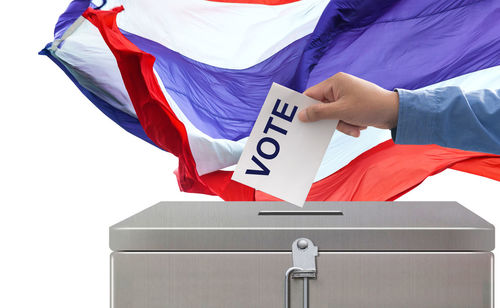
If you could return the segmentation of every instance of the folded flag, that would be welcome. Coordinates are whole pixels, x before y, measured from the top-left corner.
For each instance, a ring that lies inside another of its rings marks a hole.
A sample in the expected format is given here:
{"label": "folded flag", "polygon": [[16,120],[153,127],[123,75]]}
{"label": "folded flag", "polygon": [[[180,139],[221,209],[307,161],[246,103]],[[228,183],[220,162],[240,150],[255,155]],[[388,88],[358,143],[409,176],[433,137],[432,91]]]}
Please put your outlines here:
{"label": "folded flag", "polygon": [[[396,87],[410,89],[456,85],[468,90],[499,86],[500,76],[500,2],[491,0],[420,0],[299,0],[185,0],[181,1],[125,0],[108,0],[97,6],[89,0],[73,0],[57,22],[54,41],[40,51],[58,65],[93,104],[125,130],[177,156],[180,162],[176,174],[181,191],[218,195],[226,200],[274,200],[270,196],[231,180],[232,168],[237,162],[270,87],[273,82],[301,91],[341,71],[361,77],[389,89]],[[358,140],[341,134],[334,134],[307,200],[393,200],[415,187],[429,176],[448,168],[464,171],[500,180],[500,157],[489,154],[463,151],[435,146],[403,146],[392,143],[389,131],[368,128]]]}

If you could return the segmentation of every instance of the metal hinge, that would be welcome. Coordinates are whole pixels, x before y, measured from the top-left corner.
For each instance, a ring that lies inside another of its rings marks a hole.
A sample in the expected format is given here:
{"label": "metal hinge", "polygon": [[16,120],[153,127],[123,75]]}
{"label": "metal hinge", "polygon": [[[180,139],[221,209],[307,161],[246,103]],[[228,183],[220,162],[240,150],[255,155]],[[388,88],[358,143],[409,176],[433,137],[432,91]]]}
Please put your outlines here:
{"label": "metal hinge", "polygon": [[310,240],[306,238],[299,238],[292,243],[292,252],[293,266],[286,271],[285,276],[285,308],[290,308],[290,296],[289,292],[290,277],[293,279],[303,279],[303,308],[309,308],[309,279],[317,279],[316,257],[318,256],[318,247]]}

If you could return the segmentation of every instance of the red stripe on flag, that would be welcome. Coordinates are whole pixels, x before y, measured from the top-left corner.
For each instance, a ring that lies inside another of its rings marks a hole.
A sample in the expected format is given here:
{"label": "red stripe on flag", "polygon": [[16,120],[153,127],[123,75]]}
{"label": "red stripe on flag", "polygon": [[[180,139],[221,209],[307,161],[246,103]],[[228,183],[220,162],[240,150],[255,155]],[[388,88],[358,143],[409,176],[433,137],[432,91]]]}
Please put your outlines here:
{"label": "red stripe on flag", "polygon": [[450,167],[452,169],[465,172],[482,176],[490,178],[494,180],[500,181],[500,158],[496,157],[490,158],[475,158],[463,161],[460,162]]}
{"label": "red stripe on flag", "polygon": [[[116,58],[123,80],[138,116],[140,122],[146,133],[158,146],[179,157],[179,167],[176,173],[181,191],[218,195],[225,200],[277,200],[273,197],[231,180],[232,172],[218,171],[200,177],[196,171],[196,165],[190,149],[186,130],[184,125],[176,116],[170,107],[161,90],[153,70],[155,58],[151,55],[142,51],[124,37],[116,25],[116,14],[124,8],[117,8],[111,11],[97,11],[89,8],[83,16],[93,23],[99,30],[103,38]],[[444,148],[437,146],[418,146],[396,145],[391,141],[387,141],[363,153],[342,169],[324,179],[313,184],[308,199],[317,201],[350,200],[393,200],[417,186],[429,176],[438,173],[447,168],[452,168],[500,180],[500,156]]]}
{"label": "red stripe on flag", "polygon": [[90,8],[82,15],[98,28],[103,38],[115,57],[123,79],[124,83],[140,122],[146,133],[159,147],[173,154],[179,158],[179,166],[176,173],[181,191],[209,194],[216,194],[227,200],[253,200],[254,190],[241,184],[230,181],[231,174],[221,171],[205,177],[203,181],[196,171],[196,164],[191,152],[186,130],[184,124],[178,119],[165,98],[154,73],[153,68],[155,57],[150,54],[144,52],[123,36],[116,23],[116,16],[118,12],[123,11],[123,6],[109,11],[94,10]]}
{"label": "red stripe on flag", "polygon": [[[416,145],[397,145],[389,140],[363,153],[337,172],[313,184],[307,199],[311,201],[389,201],[394,200],[416,187],[429,176],[439,173],[447,168],[451,168],[468,172],[498,180],[500,180],[500,157],[490,154],[470,152],[431,145],[420,146]],[[258,190],[255,195],[256,201],[274,200],[278,199]]]}

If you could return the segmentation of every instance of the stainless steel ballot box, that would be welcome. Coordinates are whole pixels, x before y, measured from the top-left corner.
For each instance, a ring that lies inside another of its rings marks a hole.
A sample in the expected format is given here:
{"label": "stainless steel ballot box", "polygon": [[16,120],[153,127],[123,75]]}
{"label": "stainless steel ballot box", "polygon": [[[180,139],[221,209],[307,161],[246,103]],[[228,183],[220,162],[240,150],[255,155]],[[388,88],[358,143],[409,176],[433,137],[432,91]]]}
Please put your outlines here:
{"label": "stainless steel ballot box", "polygon": [[493,266],[494,226],[455,202],[309,202],[301,209],[287,203],[275,202],[162,202],[115,225],[110,228],[111,264],[111,308],[219,308],[223,307],[246,308],[266,307],[396,308],[468,308],[493,307]]}

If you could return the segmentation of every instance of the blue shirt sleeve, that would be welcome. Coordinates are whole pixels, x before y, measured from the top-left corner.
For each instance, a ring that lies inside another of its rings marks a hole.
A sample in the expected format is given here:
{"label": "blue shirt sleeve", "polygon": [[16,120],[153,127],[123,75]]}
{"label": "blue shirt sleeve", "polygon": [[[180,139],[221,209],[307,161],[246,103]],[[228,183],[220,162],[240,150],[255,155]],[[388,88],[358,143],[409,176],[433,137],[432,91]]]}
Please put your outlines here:
{"label": "blue shirt sleeve", "polygon": [[436,144],[441,146],[471,151],[500,154],[500,90],[482,90],[465,93],[458,87],[444,87],[430,90],[416,90],[412,91],[401,89],[397,89],[399,96],[399,111],[397,127],[391,131],[396,144]]}

